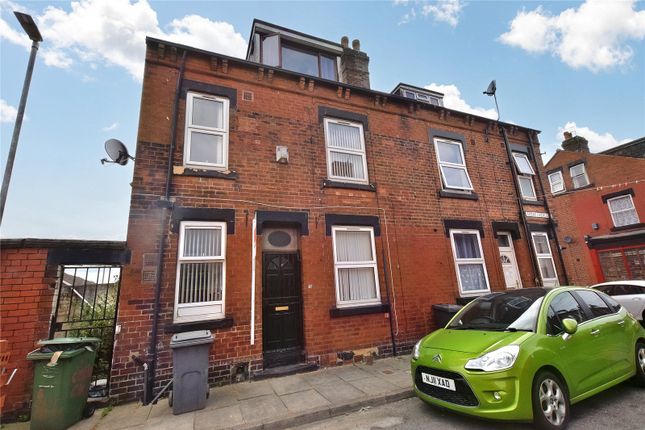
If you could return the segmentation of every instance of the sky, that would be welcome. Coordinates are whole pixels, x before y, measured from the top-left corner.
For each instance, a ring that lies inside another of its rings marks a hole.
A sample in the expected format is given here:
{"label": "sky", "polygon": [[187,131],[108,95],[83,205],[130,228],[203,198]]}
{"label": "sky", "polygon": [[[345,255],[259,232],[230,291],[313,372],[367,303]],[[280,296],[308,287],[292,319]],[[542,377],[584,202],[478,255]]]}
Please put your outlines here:
{"label": "sky", "polygon": [[131,153],[135,153],[146,35],[233,56],[244,57],[252,20],[256,18],[337,42],[344,35],[361,40],[361,49],[370,56],[370,80],[373,89],[390,92],[400,81],[444,92],[445,107],[495,118],[494,100],[482,94],[492,79],[496,79],[501,120],[540,130],[541,147],[545,162],[561,144],[564,129],[588,138],[592,153],[645,136],[645,2],[632,0],[540,1],[477,1],[473,0],[348,2],[254,2],[97,0],[17,2],[0,0],[0,162],[4,171],[31,44],[13,15],[14,10],[32,14],[44,38],[38,53],[0,234],[2,238],[45,238],[125,240],[133,166],[101,165],[105,139],[116,138],[124,142]]}

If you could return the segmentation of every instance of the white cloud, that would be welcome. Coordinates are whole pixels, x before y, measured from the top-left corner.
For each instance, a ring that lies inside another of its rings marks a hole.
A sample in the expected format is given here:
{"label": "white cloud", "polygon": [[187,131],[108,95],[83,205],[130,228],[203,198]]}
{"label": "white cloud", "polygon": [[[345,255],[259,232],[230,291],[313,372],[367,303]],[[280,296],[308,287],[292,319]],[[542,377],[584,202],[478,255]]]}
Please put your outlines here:
{"label": "white cloud", "polygon": [[102,128],[101,130],[104,132],[106,132],[114,130],[119,126],[118,122],[114,122],[114,123],[108,126]]}
{"label": "white cloud", "polygon": [[4,99],[0,99],[0,122],[3,123],[7,122],[11,123],[15,121],[17,114],[17,109],[7,103]]}
{"label": "white cloud", "polygon": [[461,0],[437,0],[433,1],[421,0],[417,0],[413,2],[409,2],[406,0],[394,0],[393,3],[396,6],[401,5],[408,6],[412,3],[409,10],[403,16],[399,22],[399,25],[408,23],[417,18],[417,11],[424,17],[431,17],[438,22],[444,22],[453,27],[456,27],[459,21],[459,16],[464,6]]}
{"label": "white cloud", "polygon": [[[124,68],[137,80],[142,80],[145,52],[145,37],[150,36],[228,55],[242,57],[246,50],[246,41],[229,23],[213,21],[197,15],[189,15],[173,20],[165,32],[159,25],[156,12],[146,0],[133,1],[127,0],[81,0],[70,3],[70,11],[54,6],[47,6],[41,15],[35,18],[48,47],[43,49],[41,55],[47,65],[62,68],[70,68],[79,63],[87,64],[90,69],[98,63]],[[29,46],[28,39],[26,45],[21,34],[10,27],[5,21],[0,19],[0,37],[21,46]]]}
{"label": "white cloud", "polygon": [[443,102],[445,107],[452,109],[477,115],[493,119],[497,119],[497,114],[495,108],[490,108],[488,109],[480,107],[474,107],[467,103],[461,96],[460,90],[454,84],[443,85],[432,83],[424,87],[427,89],[439,92],[444,94]]}
{"label": "white cloud", "polygon": [[564,141],[563,132],[568,131],[575,135],[583,137],[588,140],[590,152],[594,153],[606,150],[624,143],[634,140],[630,138],[624,139],[618,139],[611,134],[607,132],[601,134],[585,126],[579,126],[574,122],[569,121],[563,126],[558,128],[558,132],[554,135],[557,142]]}
{"label": "white cloud", "polygon": [[423,5],[421,11],[424,16],[431,15],[436,21],[445,22],[451,26],[456,27],[458,23],[460,13],[464,5],[458,0],[439,0],[435,3]]}
{"label": "white cloud", "polygon": [[501,35],[499,39],[502,43],[521,48],[528,52],[539,54],[548,52],[559,57],[563,62],[575,69],[586,68],[595,72],[626,64],[631,60],[634,52],[628,41],[639,41],[645,39],[645,10],[635,11],[636,0],[611,1],[603,0],[588,0],[576,9],[566,9],[558,15],[552,15],[540,6],[531,11],[521,10],[511,22],[509,31]]}

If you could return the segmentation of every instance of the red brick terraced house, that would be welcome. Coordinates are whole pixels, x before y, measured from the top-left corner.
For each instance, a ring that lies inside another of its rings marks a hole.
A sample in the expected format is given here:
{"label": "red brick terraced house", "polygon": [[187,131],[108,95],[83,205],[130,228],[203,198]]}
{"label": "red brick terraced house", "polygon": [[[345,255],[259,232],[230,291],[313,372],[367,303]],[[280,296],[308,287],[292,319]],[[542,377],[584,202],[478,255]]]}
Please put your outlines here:
{"label": "red brick terraced house", "polygon": [[401,83],[391,94],[370,89],[368,60],[358,41],[335,43],[261,21],[254,20],[246,60],[148,38],[127,241],[133,263],[124,268],[110,394],[119,401],[152,396],[172,377],[171,335],[197,329],[211,329],[215,338],[210,354],[210,383],[218,384],[279,369],[331,365],[365,356],[404,352],[432,328],[432,304],[466,300],[491,291],[567,282],[552,229],[540,178],[543,173],[536,130],[444,108],[441,94]]}
{"label": "red brick terraced house", "polygon": [[556,152],[546,165],[545,185],[552,214],[557,223],[557,234],[563,248],[561,253],[569,276],[574,284],[589,285],[600,282],[629,279],[645,279],[645,158],[639,158],[637,148],[642,139],[618,147],[616,151],[610,150],[595,154],[589,152],[587,139],[567,133],[562,144],[563,149]]}

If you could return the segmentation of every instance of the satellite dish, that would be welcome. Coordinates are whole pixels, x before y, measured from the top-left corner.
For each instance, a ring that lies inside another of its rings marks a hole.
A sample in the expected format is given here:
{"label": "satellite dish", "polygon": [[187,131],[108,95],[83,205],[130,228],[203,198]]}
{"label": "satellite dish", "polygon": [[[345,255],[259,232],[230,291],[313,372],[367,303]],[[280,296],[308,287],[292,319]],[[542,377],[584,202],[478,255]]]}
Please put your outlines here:
{"label": "satellite dish", "polygon": [[489,96],[494,95],[495,95],[496,89],[496,81],[494,80],[492,80],[488,87],[486,91],[485,91],[482,93]]}
{"label": "satellite dish", "polygon": [[106,163],[115,163],[121,165],[126,165],[129,159],[136,160],[129,154],[127,149],[124,144],[120,141],[116,139],[108,139],[105,143],[105,150],[111,160],[111,161],[106,158],[102,159],[101,162],[102,164]]}

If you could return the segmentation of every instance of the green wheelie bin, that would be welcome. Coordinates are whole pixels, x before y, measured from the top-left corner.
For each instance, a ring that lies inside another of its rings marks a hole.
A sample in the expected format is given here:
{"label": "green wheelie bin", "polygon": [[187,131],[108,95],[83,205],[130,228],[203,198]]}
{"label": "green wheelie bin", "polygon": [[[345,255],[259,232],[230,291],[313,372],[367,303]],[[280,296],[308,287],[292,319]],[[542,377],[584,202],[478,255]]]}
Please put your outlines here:
{"label": "green wheelie bin", "polygon": [[34,362],[34,375],[30,430],[62,430],[66,429],[81,419],[85,414],[89,388],[91,381],[96,352],[101,339],[86,337],[69,337],[38,341],[40,348],[28,354],[27,359]]}

